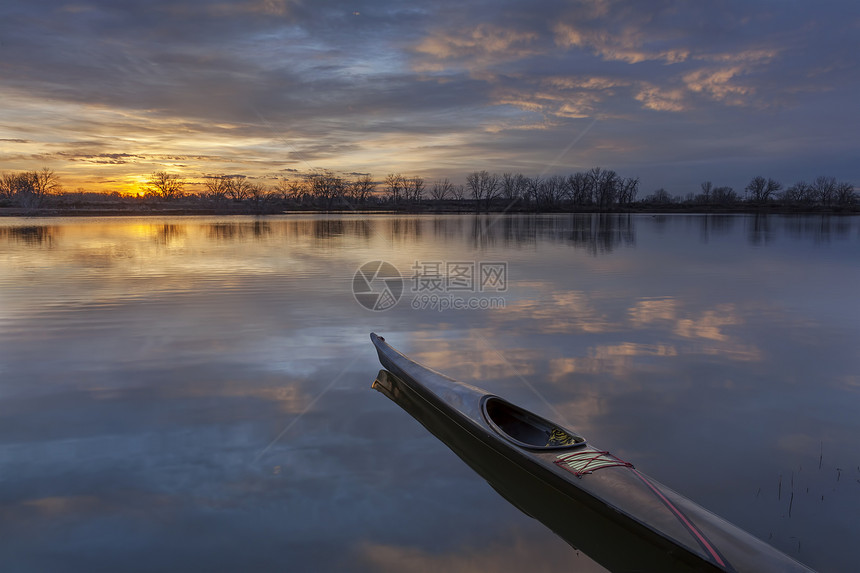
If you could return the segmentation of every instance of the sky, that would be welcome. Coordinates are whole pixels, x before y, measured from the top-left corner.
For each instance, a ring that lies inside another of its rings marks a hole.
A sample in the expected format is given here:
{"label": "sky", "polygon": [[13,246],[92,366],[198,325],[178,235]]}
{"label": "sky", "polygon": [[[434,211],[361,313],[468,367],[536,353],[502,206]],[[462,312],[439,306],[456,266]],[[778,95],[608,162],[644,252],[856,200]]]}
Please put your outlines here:
{"label": "sky", "polygon": [[53,168],[66,190],[134,192],[154,171],[174,172],[194,184],[216,175],[242,175],[265,185],[325,168],[348,177],[369,172],[377,181],[392,173],[463,183],[466,174],[480,170],[538,176],[568,174],[598,166],[640,179],[640,197],[661,188],[680,196],[697,191],[704,180],[742,190],[754,176],[772,177],[787,185],[825,175],[860,186],[860,4],[853,1],[745,0],[674,1],[668,0],[496,0],[411,2],[392,0],[149,0],[143,3],[108,0],[5,0],[0,7],[0,172]]}

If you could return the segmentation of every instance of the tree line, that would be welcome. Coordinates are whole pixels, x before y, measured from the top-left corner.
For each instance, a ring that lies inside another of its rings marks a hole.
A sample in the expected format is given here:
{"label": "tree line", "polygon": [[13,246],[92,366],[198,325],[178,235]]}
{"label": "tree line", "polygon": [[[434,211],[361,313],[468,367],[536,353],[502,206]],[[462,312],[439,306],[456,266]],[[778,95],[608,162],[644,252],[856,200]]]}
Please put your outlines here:
{"label": "tree line", "polygon": [[710,181],[702,182],[699,193],[689,193],[683,198],[674,197],[663,189],[659,189],[643,199],[644,204],[661,205],[680,204],[719,207],[730,207],[738,205],[761,206],[772,204],[801,207],[848,208],[857,206],[860,201],[853,185],[849,182],[839,181],[834,177],[820,176],[810,183],[802,180],[786,188],[782,183],[774,179],[756,175],[745,188],[743,197],[731,187],[724,186],[716,187]]}
{"label": "tree line", "polygon": [[[428,183],[423,177],[390,173],[378,182],[369,173],[347,178],[328,170],[320,170],[295,179],[281,179],[270,189],[236,174],[207,177],[205,197],[216,202],[229,200],[254,204],[269,202],[284,202],[328,209],[353,206],[407,206],[430,202],[468,202],[480,209],[517,205],[521,208],[548,211],[570,208],[589,208],[604,210],[642,205],[660,205],[681,204],[717,207],[729,207],[744,204],[756,206],[772,203],[797,206],[852,207],[859,203],[852,183],[837,181],[835,177],[822,176],[809,183],[801,181],[787,188],[774,179],[756,175],[745,188],[743,196],[729,186],[716,186],[710,181],[702,182],[699,193],[690,193],[681,199],[659,189],[638,201],[639,177],[622,177],[613,170],[596,167],[568,175],[528,176],[518,173],[491,173],[485,170],[467,174],[464,184],[455,184],[445,177]],[[177,177],[161,172],[150,177],[149,195],[166,199],[175,198],[177,190]]]}
{"label": "tree line", "polygon": [[35,208],[41,206],[47,197],[60,191],[59,179],[55,173],[46,167],[41,170],[12,173],[3,173],[0,177],[0,200],[26,208]]}
{"label": "tree line", "polygon": [[[638,200],[639,177],[624,177],[610,169],[594,168],[566,175],[528,176],[518,173],[493,173],[483,170],[469,173],[462,184],[454,184],[448,177],[428,182],[423,177],[389,173],[379,182],[370,174],[356,174],[349,178],[328,170],[319,170],[294,178],[282,178],[269,186],[242,175],[212,175],[204,177],[203,192],[187,193],[188,182],[181,176],[163,171],[152,173],[142,187],[142,199],[171,202],[183,199],[214,207],[243,206],[258,212],[290,208],[326,209],[361,208],[381,208],[408,209],[428,205],[452,204],[461,209],[489,210],[508,209],[539,211],[578,209],[606,210],[675,205],[698,206],[704,208],[720,208],[777,204],[788,206],[838,208],[858,206],[858,197],[852,184],[838,181],[833,177],[822,176],[809,183],[801,181],[786,188],[777,180],[755,176],[740,194],[731,187],[714,185],[709,181],[703,182],[698,193],[689,193],[680,199],[661,188]],[[0,176],[0,203],[28,208],[42,206],[48,197],[63,195],[57,175],[47,167],[39,171],[5,173]]]}
{"label": "tree line", "polygon": [[[378,182],[369,174],[361,174],[354,178],[346,178],[327,170],[320,170],[296,179],[284,179],[269,188],[251,182],[242,176],[226,175],[208,177],[205,182],[205,197],[215,201],[286,201],[298,204],[329,208],[352,206],[383,205],[408,207],[428,202],[467,202],[479,209],[487,209],[516,203],[539,210],[554,210],[570,205],[595,207],[602,209],[631,205],[635,202],[639,186],[639,178],[623,178],[614,171],[596,167],[590,170],[565,176],[560,175],[528,177],[522,174],[507,173],[499,174],[483,170],[468,174],[464,184],[455,184],[448,177],[429,182],[419,176],[407,176],[391,172]],[[167,174],[153,175],[150,192],[155,196],[166,198],[173,197],[172,186],[164,181]]]}

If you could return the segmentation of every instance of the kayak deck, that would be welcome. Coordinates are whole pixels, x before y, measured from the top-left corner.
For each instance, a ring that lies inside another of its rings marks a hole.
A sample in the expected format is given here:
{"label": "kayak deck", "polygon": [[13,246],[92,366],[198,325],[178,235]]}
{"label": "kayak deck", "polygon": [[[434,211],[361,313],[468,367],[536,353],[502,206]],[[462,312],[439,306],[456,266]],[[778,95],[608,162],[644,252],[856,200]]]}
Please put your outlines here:
{"label": "kayak deck", "polygon": [[585,444],[584,438],[560,426],[522,408],[495,396],[488,396],[482,400],[482,411],[487,421],[499,434],[520,447],[545,449],[564,448]]}
{"label": "kayak deck", "polygon": [[558,535],[613,571],[812,571],[801,564],[643,474],[630,463],[597,448],[575,432],[476,387],[456,381],[415,362],[388,345],[382,337],[371,335],[383,367],[373,385],[427,428],[513,505],[545,524]]}

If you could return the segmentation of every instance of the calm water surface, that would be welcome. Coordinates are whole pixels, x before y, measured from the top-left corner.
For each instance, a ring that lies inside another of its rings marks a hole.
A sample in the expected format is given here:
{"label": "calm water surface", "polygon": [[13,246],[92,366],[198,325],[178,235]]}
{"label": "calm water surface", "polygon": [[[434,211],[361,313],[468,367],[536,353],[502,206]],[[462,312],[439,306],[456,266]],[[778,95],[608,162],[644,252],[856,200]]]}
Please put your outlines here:
{"label": "calm water surface", "polygon": [[[422,427],[369,386],[379,367],[367,334],[373,331],[429,366],[497,393],[547,416],[562,419],[598,445],[636,464],[638,468],[820,571],[857,571],[859,564],[856,542],[860,529],[860,303],[860,219],[818,216],[371,216],[353,215],[262,218],[0,219],[0,559],[4,571],[507,571],[602,570],[507,503]],[[400,302],[385,312],[367,311],[352,295],[354,273],[364,262],[390,262],[404,277]],[[445,296],[481,306],[495,296],[495,308],[448,310],[432,308],[433,283]],[[480,281],[480,263],[505,264],[503,282]]]}

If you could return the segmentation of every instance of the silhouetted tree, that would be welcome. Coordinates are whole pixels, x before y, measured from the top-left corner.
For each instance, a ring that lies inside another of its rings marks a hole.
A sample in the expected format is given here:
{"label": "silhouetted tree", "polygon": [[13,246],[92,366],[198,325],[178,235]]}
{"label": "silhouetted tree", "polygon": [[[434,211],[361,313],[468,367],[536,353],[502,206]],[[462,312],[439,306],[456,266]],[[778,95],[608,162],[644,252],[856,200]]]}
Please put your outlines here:
{"label": "silhouetted tree", "polygon": [[715,187],[711,192],[711,201],[713,204],[717,204],[725,206],[729,206],[735,204],[739,197],[732,187],[727,186]]}
{"label": "silhouetted tree", "polygon": [[248,184],[248,200],[255,211],[262,211],[273,198],[269,190],[261,184]]}
{"label": "silhouetted tree", "polygon": [[59,192],[61,188],[58,177],[53,170],[46,167],[38,171],[31,172],[31,177],[33,181],[33,191],[40,197],[44,197],[51,194]]}
{"label": "silhouetted tree", "polygon": [[791,204],[810,205],[815,202],[815,192],[812,186],[804,181],[799,181],[784,191],[781,198],[785,203]]}
{"label": "silhouetted tree", "polygon": [[655,191],[651,194],[645,198],[645,202],[658,205],[663,205],[670,204],[674,202],[673,196],[668,193],[665,189],[661,188]]}
{"label": "silhouetted tree", "polygon": [[554,209],[558,207],[561,200],[567,193],[566,179],[558,175],[554,175],[543,179],[537,189],[536,201],[539,208],[544,209]]}
{"label": "silhouetted tree", "polygon": [[538,175],[531,177],[526,177],[524,183],[524,190],[523,195],[524,199],[530,203],[537,205],[541,192],[543,184],[543,178]]}
{"label": "silhouetted tree", "polygon": [[206,189],[206,194],[207,198],[216,203],[223,203],[226,199],[227,192],[225,182],[222,176],[216,176],[212,177],[207,177],[204,182]]}
{"label": "silhouetted tree", "polygon": [[852,184],[847,182],[841,182],[837,184],[835,192],[835,201],[837,205],[844,206],[853,206],[858,201]]}
{"label": "silhouetted tree", "polygon": [[443,179],[434,181],[433,185],[430,189],[430,197],[433,199],[438,201],[445,200],[453,196],[453,185],[447,177]]}
{"label": "silhouetted tree", "polygon": [[821,176],[815,179],[813,186],[813,194],[818,202],[827,207],[831,206],[836,195],[837,183],[834,177]]}
{"label": "silhouetted tree", "polygon": [[711,202],[712,198],[712,192],[713,186],[711,181],[706,181],[701,183],[702,192],[697,198],[700,203],[706,204]]}
{"label": "silhouetted tree", "polygon": [[160,171],[151,174],[147,184],[148,192],[152,195],[165,200],[171,200],[181,196],[185,181],[177,174],[172,174],[165,171]]}
{"label": "silhouetted tree", "polygon": [[225,176],[225,187],[227,195],[235,202],[242,202],[249,198],[252,190],[252,183],[243,175],[235,175],[231,176]]}
{"label": "silhouetted tree", "polygon": [[617,194],[618,182],[618,176],[614,170],[604,170],[599,167],[594,167],[589,171],[587,176],[590,184],[594,201],[600,208],[607,208],[615,202]]}
{"label": "silhouetted tree", "polygon": [[0,178],[0,197],[14,202],[23,207],[31,208],[40,206],[46,197],[61,190],[58,177],[53,170],[46,167],[41,170],[4,174]]}
{"label": "silhouetted tree", "polygon": [[328,170],[322,170],[312,173],[306,177],[309,192],[314,198],[322,201],[326,209],[331,209],[335,203],[339,202],[345,195],[346,186],[342,178],[337,176],[332,172]]}
{"label": "silhouetted tree", "polygon": [[501,189],[500,178],[496,173],[491,174],[485,170],[481,170],[467,175],[466,186],[470,194],[475,201],[476,208],[479,208],[482,201],[487,209],[492,201],[499,197]]}
{"label": "silhouetted tree", "polygon": [[396,204],[402,195],[404,190],[405,184],[404,178],[401,174],[389,173],[386,177],[385,181],[386,187],[386,197],[392,202]]}
{"label": "silhouetted tree", "polygon": [[16,185],[15,182],[15,178],[14,174],[4,173],[0,177],[0,199],[10,201],[14,198]]}
{"label": "silhouetted tree", "polygon": [[418,202],[422,200],[425,189],[425,183],[423,178],[419,176],[415,176],[413,177],[404,179],[403,184],[404,196],[407,201]]}
{"label": "silhouetted tree", "polygon": [[639,181],[639,177],[632,177],[620,179],[618,195],[618,201],[619,205],[624,206],[632,204],[635,200],[636,196],[638,193]]}
{"label": "silhouetted tree", "polygon": [[766,179],[760,176],[755,176],[747,186],[745,190],[750,197],[751,201],[761,203],[769,201],[776,193],[782,189],[782,185],[778,182],[770,178]]}
{"label": "silhouetted tree", "polygon": [[284,178],[279,178],[272,189],[272,198],[282,201],[287,201],[291,199],[291,193],[290,186],[291,180]]}
{"label": "silhouetted tree", "polygon": [[362,204],[368,201],[372,195],[376,187],[376,184],[373,180],[371,174],[365,174],[360,176],[356,179],[348,183],[347,191],[349,199],[358,204]]}
{"label": "silhouetted tree", "polygon": [[22,194],[31,193],[33,188],[31,174],[28,172],[20,173],[5,173],[0,181],[0,196],[6,199],[13,200],[18,199]]}
{"label": "silhouetted tree", "polygon": [[838,182],[834,177],[820,176],[811,184],[804,181],[799,181],[784,191],[780,198],[785,204],[810,206],[816,204],[826,207],[838,206],[842,207],[856,205],[857,199],[853,184],[846,182]]}
{"label": "silhouetted tree", "polygon": [[587,173],[579,172],[568,176],[567,181],[567,185],[568,197],[575,205],[582,206],[588,205],[592,203],[591,188]]}
{"label": "silhouetted tree", "polygon": [[302,180],[295,179],[291,180],[285,181],[281,189],[284,194],[285,199],[291,200],[301,204],[308,194],[307,182]]}
{"label": "silhouetted tree", "polygon": [[510,202],[523,198],[526,194],[527,184],[527,178],[521,174],[503,173],[501,183],[501,197]]}

